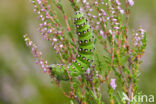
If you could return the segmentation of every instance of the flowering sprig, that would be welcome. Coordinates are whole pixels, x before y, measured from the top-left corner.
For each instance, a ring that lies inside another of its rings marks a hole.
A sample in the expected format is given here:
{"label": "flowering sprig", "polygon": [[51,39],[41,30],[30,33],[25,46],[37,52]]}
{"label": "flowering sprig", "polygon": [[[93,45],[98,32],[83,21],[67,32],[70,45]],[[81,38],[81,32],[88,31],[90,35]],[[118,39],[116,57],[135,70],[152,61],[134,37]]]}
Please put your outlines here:
{"label": "flowering sprig", "polygon": [[33,55],[37,60],[36,59],[36,64],[40,64],[42,69],[43,69],[44,72],[48,72],[48,68],[49,70],[48,66],[48,62],[43,59],[42,56],[42,52],[38,51],[38,49],[36,45],[32,42],[28,35],[24,35],[25,41],[27,46],[31,47],[31,51]]}

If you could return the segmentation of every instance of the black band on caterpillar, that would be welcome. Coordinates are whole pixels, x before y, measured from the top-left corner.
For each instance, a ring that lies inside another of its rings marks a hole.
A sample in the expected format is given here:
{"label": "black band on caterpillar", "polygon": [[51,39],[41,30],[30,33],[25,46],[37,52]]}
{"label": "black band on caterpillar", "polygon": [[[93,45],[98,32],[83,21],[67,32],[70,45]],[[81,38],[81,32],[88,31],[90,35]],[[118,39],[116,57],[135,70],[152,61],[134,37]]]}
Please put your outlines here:
{"label": "black band on caterpillar", "polygon": [[76,32],[78,36],[78,47],[79,45],[77,52],[78,50],[78,55],[76,56],[76,60],[73,60],[72,64],[71,65],[67,65],[66,67],[63,65],[52,65],[50,66],[52,70],[52,74],[59,80],[68,80],[68,75],[65,69],[67,69],[71,77],[79,76],[80,75],[86,71],[89,67],[93,61],[94,55],[94,49],[95,51],[94,44],[94,37],[92,33],[91,26],[89,24],[88,20],[85,18],[83,13],[79,11],[78,10],[75,14],[74,21],[74,23],[76,27]]}

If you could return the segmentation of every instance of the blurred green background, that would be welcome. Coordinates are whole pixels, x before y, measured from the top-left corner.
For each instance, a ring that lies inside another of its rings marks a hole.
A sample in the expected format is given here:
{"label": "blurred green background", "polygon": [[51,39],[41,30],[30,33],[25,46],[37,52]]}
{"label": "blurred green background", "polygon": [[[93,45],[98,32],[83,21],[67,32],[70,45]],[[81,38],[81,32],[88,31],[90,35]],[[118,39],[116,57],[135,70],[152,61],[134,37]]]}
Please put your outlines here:
{"label": "blurred green background", "polygon": [[[37,30],[38,26],[38,20],[37,22],[36,17],[32,12],[32,6],[30,0],[0,0],[0,104],[64,104],[68,103],[69,99],[68,99],[62,94],[61,89],[57,88],[56,84],[51,84],[51,80],[48,75],[44,74],[40,69],[39,65],[35,65],[35,60],[30,53],[30,49],[26,47],[23,37],[25,33],[31,34],[32,39],[38,44],[41,51],[46,54],[45,58],[47,58],[50,63],[55,62],[56,56],[48,42],[42,40],[41,36]],[[136,28],[141,25],[147,31],[148,35],[148,46],[145,54],[143,58],[144,62],[141,66],[141,72],[140,76],[139,87],[140,91],[144,94],[151,95],[151,94],[156,96],[156,51],[156,43],[155,45],[156,37],[155,33],[156,31],[156,0],[135,0],[135,4],[131,12],[130,26],[133,31]]]}

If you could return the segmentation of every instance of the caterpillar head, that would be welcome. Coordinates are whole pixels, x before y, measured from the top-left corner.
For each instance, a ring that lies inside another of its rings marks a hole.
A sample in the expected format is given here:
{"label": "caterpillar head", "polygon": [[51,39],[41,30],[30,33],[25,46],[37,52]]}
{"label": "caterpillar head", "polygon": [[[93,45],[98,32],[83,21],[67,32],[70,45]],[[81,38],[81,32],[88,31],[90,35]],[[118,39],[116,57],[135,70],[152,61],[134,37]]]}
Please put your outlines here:
{"label": "caterpillar head", "polygon": [[78,11],[75,13],[74,20],[75,25],[80,25],[81,21],[85,20],[84,19],[84,14],[82,12]]}

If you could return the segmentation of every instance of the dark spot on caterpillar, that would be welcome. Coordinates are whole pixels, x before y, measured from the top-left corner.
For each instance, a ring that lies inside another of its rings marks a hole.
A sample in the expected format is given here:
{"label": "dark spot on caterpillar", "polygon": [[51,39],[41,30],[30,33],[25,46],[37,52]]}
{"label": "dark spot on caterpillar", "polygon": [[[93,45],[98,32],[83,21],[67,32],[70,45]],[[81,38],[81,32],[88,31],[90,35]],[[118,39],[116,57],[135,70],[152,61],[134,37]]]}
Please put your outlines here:
{"label": "dark spot on caterpillar", "polygon": [[80,40],[79,43],[82,44],[82,40]]}
{"label": "dark spot on caterpillar", "polygon": [[81,59],[85,60],[87,58],[84,57]]}
{"label": "dark spot on caterpillar", "polygon": [[90,62],[90,59],[86,60],[89,62]]}
{"label": "dark spot on caterpillar", "polygon": [[77,21],[77,18],[73,19],[76,21]]}
{"label": "dark spot on caterpillar", "polygon": [[88,43],[88,41],[86,40],[83,42]]}
{"label": "dark spot on caterpillar", "polygon": [[85,34],[86,32],[84,29],[83,33]]}
{"label": "dark spot on caterpillar", "polygon": [[81,13],[79,12],[78,10],[75,14],[76,15]]}
{"label": "dark spot on caterpillar", "polygon": [[80,36],[81,34],[81,32],[76,33]]}
{"label": "dark spot on caterpillar", "polygon": [[76,69],[74,68],[76,67],[72,66],[73,69]]}
{"label": "dark spot on caterpillar", "polygon": [[79,51],[82,51],[82,48],[80,48]]}
{"label": "dark spot on caterpillar", "polygon": [[77,55],[78,58],[82,57],[80,56],[82,55]]}
{"label": "dark spot on caterpillar", "polygon": [[86,52],[88,52],[88,49],[83,50]]}
{"label": "dark spot on caterpillar", "polygon": [[82,70],[84,70],[84,67],[81,67]]}
{"label": "dark spot on caterpillar", "polygon": [[80,65],[82,64],[78,63],[79,66],[82,66]]}
{"label": "dark spot on caterpillar", "polygon": [[74,60],[72,61],[75,63],[78,61]]}
{"label": "dark spot on caterpillar", "polygon": [[76,25],[77,28],[79,28],[79,25]]}

